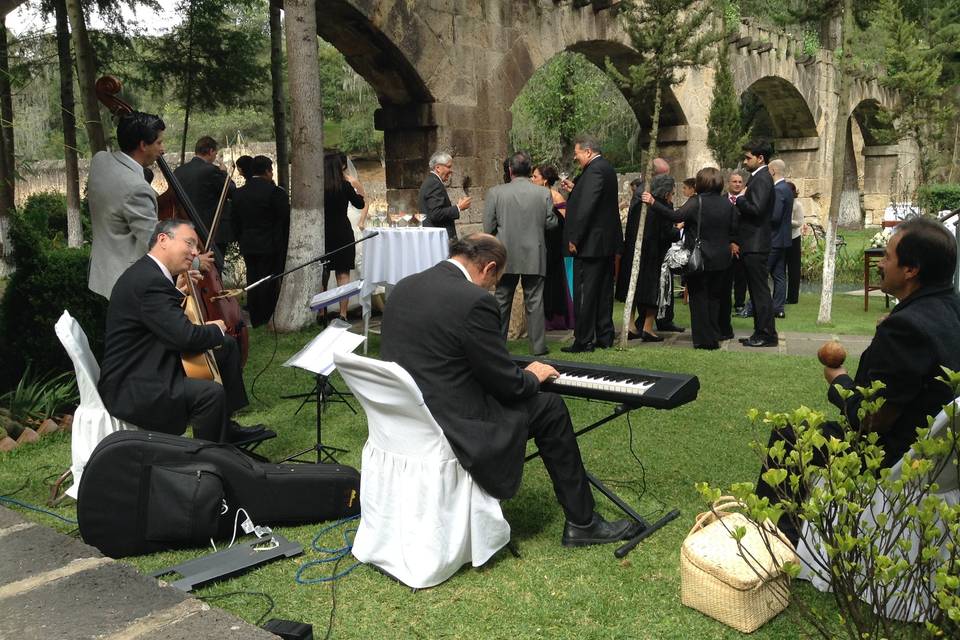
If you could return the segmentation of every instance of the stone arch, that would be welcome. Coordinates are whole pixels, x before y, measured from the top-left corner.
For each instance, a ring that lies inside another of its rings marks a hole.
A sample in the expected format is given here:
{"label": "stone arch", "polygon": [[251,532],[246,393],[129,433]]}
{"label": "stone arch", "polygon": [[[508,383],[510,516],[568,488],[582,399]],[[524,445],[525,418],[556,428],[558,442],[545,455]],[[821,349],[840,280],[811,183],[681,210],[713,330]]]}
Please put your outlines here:
{"label": "stone arch", "polygon": [[802,93],[789,81],[779,76],[765,76],[756,80],[747,87],[743,93],[751,92],[757,96],[763,104],[770,118],[777,138],[804,138],[817,137],[818,133],[814,115]]}

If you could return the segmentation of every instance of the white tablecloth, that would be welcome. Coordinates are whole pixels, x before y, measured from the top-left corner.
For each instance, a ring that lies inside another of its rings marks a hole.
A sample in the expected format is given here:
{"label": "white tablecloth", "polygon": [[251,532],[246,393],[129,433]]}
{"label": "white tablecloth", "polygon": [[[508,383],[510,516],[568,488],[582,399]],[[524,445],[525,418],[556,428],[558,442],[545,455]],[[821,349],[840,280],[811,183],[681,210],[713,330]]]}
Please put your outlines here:
{"label": "white tablecloth", "polygon": [[371,310],[371,296],[378,286],[395,284],[405,277],[420,272],[433,266],[448,257],[449,249],[447,230],[442,228],[431,228],[410,227],[406,228],[380,228],[375,230],[380,234],[364,242],[364,256],[361,275],[363,283],[360,293],[360,298],[364,320],[364,334],[367,335]]}

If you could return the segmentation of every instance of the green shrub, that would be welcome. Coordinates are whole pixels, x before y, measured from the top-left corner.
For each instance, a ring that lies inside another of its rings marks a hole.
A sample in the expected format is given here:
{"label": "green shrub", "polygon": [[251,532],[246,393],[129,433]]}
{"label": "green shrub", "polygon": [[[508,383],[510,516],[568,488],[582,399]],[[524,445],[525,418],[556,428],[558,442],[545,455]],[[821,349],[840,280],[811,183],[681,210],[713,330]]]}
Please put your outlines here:
{"label": "green shrub", "polygon": [[[31,194],[17,212],[30,227],[38,231],[45,242],[53,246],[65,246],[67,235],[67,206],[65,194],[55,191],[47,191]],[[81,203],[81,217],[83,240],[90,241],[92,236],[89,209],[85,198]]]}
{"label": "green shrub", "polygon": [[[858,252],[850,249],[845,245],[838,248],[835,257],[835,282],[844,284],[863,283],[863,256]],[[822,281],[824,252],[823,243],[817,243],[813,236],[804,236],[802,242],[801,267],[801,278],[806,281],[816,282]]]}
{"label": "green shrub", "polygon": [[928,214],[935,214],[940,211],[945,210],[952,210],[960,208],[960,184],[927,184],[918,188],[917,193],[917,200],[920,207]]}
{"label": "green shrub", "polygon": [[76,382],[72,372],[65,372],[57,375],[33,377],[28,367],[16,388],[0,395],[0,403],[4,411],[0,414],[0,424],[15,437],[19,437],[14,425],[38,425],[46,419],[54,416],[75,406],[79,398]]}
{"label": "green shrub", "polygon": [[42,235],[22,215],[11,218],[10,234],[15,270],[9,281],[0,306],[0,358],[5,363],[0,369],[0,389],[11,389],[20,379],[29,364],[34,372],[43,373],[72,371],[72,364],[54,332],[54,325],[65,308],[76,318],[87,334],[94,353],[99,359],[102,353],[107,301],[87,289],[89,247],[71,248],[52,246],[43,242]]}

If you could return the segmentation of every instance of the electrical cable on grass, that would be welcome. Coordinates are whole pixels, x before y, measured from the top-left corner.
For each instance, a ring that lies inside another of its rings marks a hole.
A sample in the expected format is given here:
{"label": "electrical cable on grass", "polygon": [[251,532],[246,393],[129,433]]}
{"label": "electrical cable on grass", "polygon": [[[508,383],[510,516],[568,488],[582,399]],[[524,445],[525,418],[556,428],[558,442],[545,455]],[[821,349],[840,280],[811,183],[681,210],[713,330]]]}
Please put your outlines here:
{"label": "electrical cable on grass", "polygon": [[275,312],[271,316],[268,326],[272,327],[273,331],[272,331],[274,339],[273,348],[271,355],[264,367],[256,374],[251,384],[250,391],[250,395],[261,404],[267,404],[255,393],[255,387],[258,380],[273,362],[278,350],[278,333],[275,325],[273,321]]}
{"label": "electrical cable on grass", "polygon": [[0,496],[0,503],[5,503],[18,506],[26,509],[51,516],[60,520],[68,524],[78,524],[78,521],[67,518],[49,510],[8,497]]}

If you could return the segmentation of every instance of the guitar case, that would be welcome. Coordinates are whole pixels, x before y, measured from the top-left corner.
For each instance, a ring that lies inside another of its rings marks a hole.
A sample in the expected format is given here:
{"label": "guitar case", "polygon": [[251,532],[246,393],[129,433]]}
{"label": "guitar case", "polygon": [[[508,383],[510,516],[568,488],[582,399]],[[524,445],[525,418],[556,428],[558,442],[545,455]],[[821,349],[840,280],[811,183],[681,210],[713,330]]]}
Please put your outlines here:
{"label": "guitar case", "polygon": [[[229,540],[233,535],[237,510],[243,508],[255,525],[298,525],[342,518],[359,513],[360,472],[351,467],[334,464],[276,464],[255,462],[234,446],[154,432],[124,430],[105,437],[91,455],[82,473],[77,502],[77,516],[82,539],[108,556],[118,558],[176,548],[208,545],[211,539]],[[241,513],[236,528],[246,520]]]}

